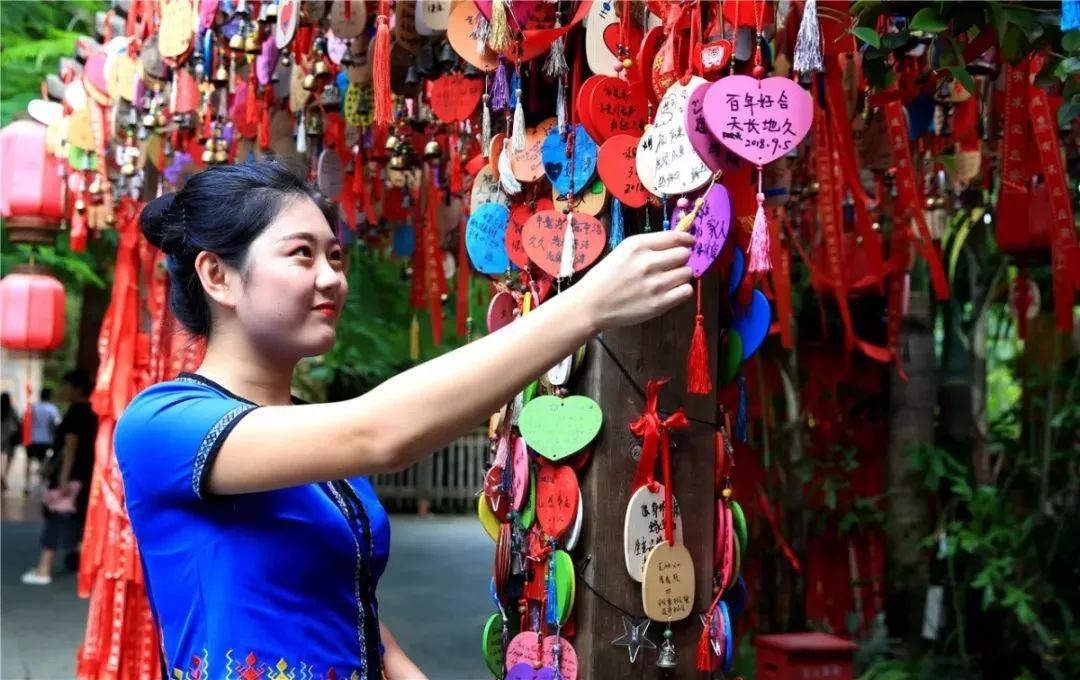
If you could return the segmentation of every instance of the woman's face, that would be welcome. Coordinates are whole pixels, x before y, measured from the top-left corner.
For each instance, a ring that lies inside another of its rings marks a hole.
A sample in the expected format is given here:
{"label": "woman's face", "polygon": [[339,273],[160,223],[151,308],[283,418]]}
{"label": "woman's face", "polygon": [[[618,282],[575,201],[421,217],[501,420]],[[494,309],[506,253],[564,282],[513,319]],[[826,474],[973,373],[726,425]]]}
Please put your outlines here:
{"label": "woman's face", "polygon": [[287,201],[276,219],[252,242],[236,299],[236,317],[250,339],[260,348],[275,357],[292,360],[322,354],[331,348],[335,342],[337,321],[349,290],[345,274],[345,253],[320,210],[312,200],[304,197]]}

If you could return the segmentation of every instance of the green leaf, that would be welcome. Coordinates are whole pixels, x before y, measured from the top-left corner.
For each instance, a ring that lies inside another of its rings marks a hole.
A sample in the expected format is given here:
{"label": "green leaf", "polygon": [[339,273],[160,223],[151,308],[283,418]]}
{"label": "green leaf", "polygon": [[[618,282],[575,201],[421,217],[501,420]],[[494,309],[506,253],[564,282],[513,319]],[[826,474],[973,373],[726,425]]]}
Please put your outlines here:
{"label": "green leaf", "polygon": [[997,40],[1000,46],[1006,33],[1008,22],[1000,4],[993,2],[988,2],[986,5],[989,11],[991,23],[996,33]]}
{"label": "green leaf", "polygon": [[1060,62],[1054,71],[1054,75],[1060,80],[1064,80],[1074,75],[1080,74],[1080,58],[1074,57],[1067,57]]}
{"label": "green leaf", "polygon": [[1075,30],[1065,33],[1062,37],[1061,43],[1063,49],[1068,52],[1075,52],[1080,50],[1080,30]]}
{"label": "green leaf", "polygon": [[853,28],[850,32],[858,39],[874,48],[880,48],[881,44],[881,39],[879,34],[874,29],[866,27],[861,26]]}
{"label": "green leaf", "polygon": [[909,25],[909,29],[915,31],[922,31],[932,33],[940,33],[948,28],[947,23],[941,19],[934,7],[927,7],[918,11],[912,19]]}
{"label": "green leaf", "polygon": [[884,34],[881,38],[881,47],[889,51],[894,51],[902,48],[907,44],[910,39],[910,34],[908,30],[901,30],[903,31],[889,32]]}
{"label": "green leaf", "polygon": [[953,66],[948,68],[948,70],[953,77],[970,93],[975,94],[975,84],[973,78],[964,66]]}

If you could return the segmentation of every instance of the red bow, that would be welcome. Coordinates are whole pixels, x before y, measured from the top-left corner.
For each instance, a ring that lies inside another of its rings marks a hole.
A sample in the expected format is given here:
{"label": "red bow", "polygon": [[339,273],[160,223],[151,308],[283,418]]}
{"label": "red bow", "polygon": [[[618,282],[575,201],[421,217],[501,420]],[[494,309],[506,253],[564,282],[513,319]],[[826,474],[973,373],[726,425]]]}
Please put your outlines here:
{"label": "red bow", "polygon": [[656,483],[653,476],[659,443],[663,453],[662,459],[665,493],[665,538],[670,545],[674,543],[674,515],[672,501],[672,486],[670,464],[670,448],[669,435],[671,429],[688,429],[689,422],[683,409],[678,410],[666,419],[661,420],[657,407],[659,389],[669,380],[649,380],[646,389],[646,409],[639,419],[629,425],[634,435],[643,438],[642,452],[632,485],[632,492],[647,485],[654,491]]}

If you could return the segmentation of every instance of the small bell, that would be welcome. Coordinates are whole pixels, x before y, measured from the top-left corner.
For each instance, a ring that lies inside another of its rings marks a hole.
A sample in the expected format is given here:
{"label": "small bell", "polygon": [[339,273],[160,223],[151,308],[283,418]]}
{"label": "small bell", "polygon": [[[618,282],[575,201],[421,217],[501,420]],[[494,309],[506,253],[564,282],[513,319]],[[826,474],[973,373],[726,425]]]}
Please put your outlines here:
{"label": "small bell", "polygon": [[214,153],[213,158],[215,163],[222,164],[226,163],[228,160],[228,152],[223,146],[219,146],[218,150]]}
{"label": "small bell", "polygon": [[245,52],[252,54],[257,54],[262,50],[259,42],[257,30],[253,30],[247,34],[244,43]]}
{"label": "small bell", "polygon": [[398,170],[404,169],[406,165],[405,157],[402,155],[395,155],[390,159],[389,166],[390,168]]}
{"label": "small bell", "polygon": [[390,152],[393,152],[399,146],[400,142],[399,138],[395,135],[391,134],[387,139],[385,143],[385,149]]}
{"label": "small bell", "polygon": [[670,627],[664,631],[664,641],[661,645],[656,665],[659,668],[671,670],[677,667],[677,658],[674,644],[672,641],[673,634]]}
{"label": "small bell", "polygon": [[324,60],[318,59],[315,63],[313,71],[316,76],[323,76],[328,74],[329,70],[327,65]]}
{"label": "small bell", "polygon": [[265,12],[265,21],[271,21],[277,18],[278,14],[278,7],[276,2],[270,2],[263,5]]}
{"label": "small bell", "polygon": [[102,191],[102,183],[100,175],[95,175],[95,176],[88,188],[89,193],[94,194],[100,194]]}
{"label": "small bell", "polygon": [[310,91],[314,89],[316,85],[316,76],[312,73],[308,73],[303,77],[302,85],[305,90]]}
{"label": "small bell", "polygon": [[229,78],[229,74],[228,70],[224,64],[220,64],[215,71],[213,79],[215,83],[220,85],[228,82]]}
{"label": "small bell", "polygon": [[244,48],[244,37],[240,31],[238,31],[229,39],[229,49],[236,51]]}
{"label": "small bell", "polygon": [[424,148],[424,157],[429,160],[441,158],[442,153],[440,145],[436,139],[431,139],[426,144]]}
{"label": "small bell", "polygon": [[117,219],[113,212],[108,212],[105,217],[105,222],[107,226],[112,227],[116,225]]}
{"label": "small bell", "polygon": [[76,212],[81,213],[85,212],[87,206],[84,200],[80,198],[75,203],[74,208]]}
{"label": "small bell", "polygon": [[130,177],[134,175],[136,171],[136,168],[133,162],[129,161],[122,165],[121,172],[123,176]]}
{"label": "small bell", "polygon": [[147,113],[142,120],[142,124],[144,127],[151,128],[155,126],[156,122],[156,116],[152,113]]}
{"label": "small bell", "polygon": [[457,61],[458,57],[450,43],[447,40],[443,45],[439,54],[439,60],[442,64],[446,65],[455,63]]}

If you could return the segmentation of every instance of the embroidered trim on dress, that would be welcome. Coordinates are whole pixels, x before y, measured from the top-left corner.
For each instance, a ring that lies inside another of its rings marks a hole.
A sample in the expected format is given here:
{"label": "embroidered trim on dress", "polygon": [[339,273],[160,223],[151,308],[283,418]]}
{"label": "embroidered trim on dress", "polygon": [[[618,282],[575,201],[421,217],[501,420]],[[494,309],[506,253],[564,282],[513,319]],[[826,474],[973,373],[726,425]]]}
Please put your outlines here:
{"label": "embroidered trim on dress", "polygon": [[224,441],[225,437],[238,422],[240,418],[255,409],[255,406],[245,404],[236,407],[224,414],[214,425],[204,437],[195,456],[192,477],[192,488],[197,497],[202,500],[206,474],[209,470],[208,464],[220,449]]}

